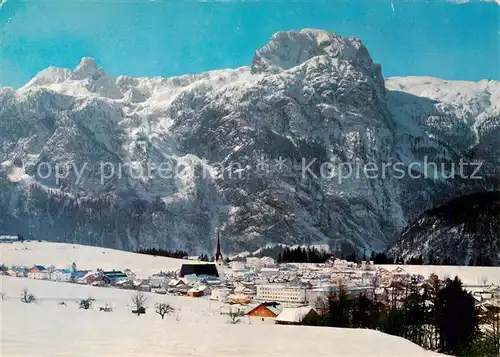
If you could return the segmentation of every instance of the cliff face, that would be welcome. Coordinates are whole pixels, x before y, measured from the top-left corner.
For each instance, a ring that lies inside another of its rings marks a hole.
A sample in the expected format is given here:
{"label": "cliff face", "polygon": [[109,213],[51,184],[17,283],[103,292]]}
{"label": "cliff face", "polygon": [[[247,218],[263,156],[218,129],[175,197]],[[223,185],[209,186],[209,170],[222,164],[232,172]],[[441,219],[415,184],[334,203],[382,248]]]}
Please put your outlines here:
{"label": "cliff face", "polygon": [[467,265],[471,263],[479,265],[500,265],[500,192],[486,192],[466,196],[458,198],[442,206],[429,210],[414,222],[402,233],[397,242],[389,251],[391,255],[399,256],[405,259],[421,256],[426,260],[433,259],[440,261],[447,259],[462,265]]}
{"label": "cliff face", "polygon": [[[463,194],[490,188],[498,183],[500,83],[491,81],[471,82],[451,82],[430,78],[394,78],[384,81],[380,65],[374,63],[359,38],[343,38],[317,29],[276,33],[268,44],[257,51],[250,66],[171,78],[112,78],[90,58],[84,58],[75,70],[48,67],[20,89],[0,88],[0,231],[44,239],[131,249],[142,247],[180,248],[190,251],[213,251],[215,230],[221,227],[225,251],[255,249],[269,242],[293,244],[302,243],[328,244],[331,248],[384,249],[391,238],[426,209]],[[400,163],[403,170],[426,161],[444,163],[428,178],[399,177],[392,166],[382,174],[382,164]],[[442,175],[461,158],[482,164],[482,180],[452,179]],[[368,164],[381,170],[373,176],[354,172]]]}

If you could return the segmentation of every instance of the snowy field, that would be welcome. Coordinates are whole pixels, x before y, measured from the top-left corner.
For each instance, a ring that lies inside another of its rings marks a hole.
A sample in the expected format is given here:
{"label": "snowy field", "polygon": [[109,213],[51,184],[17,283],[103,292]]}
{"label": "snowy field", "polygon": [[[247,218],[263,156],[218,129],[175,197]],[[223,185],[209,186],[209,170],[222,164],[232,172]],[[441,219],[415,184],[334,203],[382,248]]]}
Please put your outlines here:
{"label": "snowy field", "polygon": [[[146,314],[138,317],[130,312],[130,296],[134,293],[129,291],[9,277],[0,277],[1,290],[7,294],[7,300],[1,301],[0,309],[2,357],[36,357],[143,356],[151,357],[162,356],[204,356],[211,357],[224,356],[245,357],[249,356],[262,357],[266,356],[309,357],[334,356],[351,357],[415,357],[438,356],[434,353],[425,351],[407,340],[370,330],[328,328],[297,326],[230,324],[219,313],[220,304],[202,299],[146,294],[148,298],[148,309]],[[177,311],[163,320],[153,312],[152,306],[158,301],[165,301],[172,304]],[[88,296],[97,298],[93,310],[79,310],[76,303],[78,298]],[[36,304],[20,303],[19,294],[26,287],[40,299]],[[112,305],[114,312],[100,312],[99,307],[107,303]],[[61,301],[66,301],[67,307],[57,305]]]}
{"label": "snowy field", "polygon": [[39,265],[49,266],[53,265],[57,268],[70,268],[74,261],[77,265],[78,269],[85,270],[95,270],[98,268],[105,270],[122,270],[128,268],[132,270],[138,277],[146,278],[160,271],[177,271],[185,261],[184,260],[162,257],[157,257],[111,249],[73,244],[65,243],[37,242],[30,241],[22,243],[8,243],[0,244],[0,262],[9,266],[16,265],[20,265],[30,267],[36,264]]}
{"label": "snowy field", "polygon": [[[226,316],[220,314],[222,304],[205,299],[147,293],[147,314],[139,317],[132,314],[131,298],[133,291],[2,276],[0,280],[0,292],[6,293],[7,299],[1,302],[0,314],[1,328],[1,357],[101,356],[105,357],[122,356],[207,356],[261,357],[268,356],[307,357],[311,356],[374,357],[439,356],[403,339],[370,330],[270,325],[248,325],[245,317],[239,325],[230,325]],[[180,269],[183,260],[137,254],[110,249],[62,243],[29,242],[27,243],[0,244],[0,264],[30,266],[34,264],[53,265],[59,268],[69,267],[74,261],[80,269],[131,269],[143,278],[160,271]],[[467,285],[478,285],[485,276],[489,283],[500,284],[500,268],[424,266],[402,266],[407,272],[428,275],[434,272],[443,277],[458,275]],[[154,303],[165,301],[176,309],[175,313],[162,320],[153,310]],[[24,304],[20,302],[20,293],[26,287],[39,299],[36,304]],[[77,304],[78,298],[92,297],[96,299],[93,310],[79,310]],[[98,307],[111,306],[114,312],[100,312]],[[383,266],[392,272],[397,265]],[[66,307],[58,305],[62,301],[66,301]]]}

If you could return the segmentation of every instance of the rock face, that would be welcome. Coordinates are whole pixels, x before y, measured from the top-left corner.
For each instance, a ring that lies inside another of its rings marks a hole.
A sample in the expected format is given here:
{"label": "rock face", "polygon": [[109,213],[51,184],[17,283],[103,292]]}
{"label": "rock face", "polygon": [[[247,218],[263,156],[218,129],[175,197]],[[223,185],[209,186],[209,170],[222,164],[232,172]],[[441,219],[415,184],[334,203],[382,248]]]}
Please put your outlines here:
{"label": "rock face", "polygon": [[441,262],[446,259],[456,262],[461,265],[500,265],[500,192],[485,192],[458,198],[442,206],[429,210],[408,226],[406,230],[402,233],[397,242],[389,251],[391,255],[401,257],[406,260],[415,257],[422,256],[425,261],[433,260]]}
{"label": "rock face", "polygon": [[[216,229],[221,229],[224,251],[254,250],[267,243],[327,244],[333,249],[384,249],[396,234],[425,210],[464,194],[497,187],[500,155],[500,82],[452,82],[431,78],[394,78],[384,81],[379,64],[374,63],[359,38],[344,38],[317,29],[276,33],[267,45],[257,51],[250,67],[169,78],[112,78],[90,58],[84,58],[75,70],[46,68],[21,89],[0,88],[0,231],[54,241],[66,241],[126,249],[144,247],[179,248],[194,252],[213,251]],[[449,177],[450,166],[462,158],[469,162],[481,162],[482,181]],[[425,178],[410,178],[396,170],[424,171],[413,164],[428,162],[442,163]]]}

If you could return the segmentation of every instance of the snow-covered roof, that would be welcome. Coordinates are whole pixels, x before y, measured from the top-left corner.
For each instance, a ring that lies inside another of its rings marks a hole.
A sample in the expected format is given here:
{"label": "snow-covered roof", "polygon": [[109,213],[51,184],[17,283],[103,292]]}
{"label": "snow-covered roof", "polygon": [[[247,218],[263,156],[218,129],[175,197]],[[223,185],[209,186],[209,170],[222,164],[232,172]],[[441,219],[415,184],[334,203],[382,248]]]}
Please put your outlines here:
{"label": "snow-covered roof", "polygon": [[276,317],[276,321],[285,322],[293,322],[298,323],[302,321],[311,311],[311,310],[315,310],[311,307],[307,306],[302,306],[304,307],[285,307],[281,313]]}
{"label": "snow-covered roof", "polygon": [[60,269],[56,270],[64,274],[71,274],[71,271],[68,269]]}

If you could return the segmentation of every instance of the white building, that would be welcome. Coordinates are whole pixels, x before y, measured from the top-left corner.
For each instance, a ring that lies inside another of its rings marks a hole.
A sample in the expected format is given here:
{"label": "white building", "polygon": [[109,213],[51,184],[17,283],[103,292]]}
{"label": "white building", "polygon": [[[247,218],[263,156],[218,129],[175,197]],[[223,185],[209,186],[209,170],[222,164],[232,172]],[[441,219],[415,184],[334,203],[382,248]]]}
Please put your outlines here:
{"label": "white building", "polygon": [[256,298],[259,300],[272,301],[286,302],[291,303],[304,303],[306,300],[306,289],[301,287],[296,286],[276,285],[258,285],[257,288],[257,294]]}
{"label": "white building", "polygon": [[308,289],[306,292],[306,299],[308,304],[313,307],[316,307],[319,301],[325,301],[328,297],[338,286],[328,285],[323,285],[325,286],[314,287],[316,288]]}
{"label": "white building", "polygon": [[210,299],[213,300],[215,300],[221,302],[226,302],[230,293],[230,289],[225,288],[221,288],[219,289],[214,289],[212,290]]}
{"label": "white building", "polygon": [[161,275],[157,274],[159,275],[154,275],[149,278],[149,280],[151,287],[158,288],[164,288],[168,287],[171,277],[169,277],[165,275]]}
{"label": "white building", "polygon": [[268,268],[272,268],[276,267],[276,264],[274,259],[270,257],[262,257],[260,260],[264,267]]}
{"label": "white building", "polygon": [[274,277],[279,275],[279,268],[267,268],[265,267],[260,270],[259,274],[264,277]]}
{"label": "white building", "polygon": [[232,263],[232,271],[235,272],[240,272],[246,270],[245,263],[239,261],[235,261],[233,262]]}
{"label": "white building", "polygon": [[50,273],[50,280],[56,281],[60,281],[67,282],[71,280],[71,271],[67,269],[57,269]]}
{"label": "white building", "polygon": [[136,279],[136,275],[133,271],[129,269],[125,269],[124,272],[128,279],[129,280],[134,280]]}

